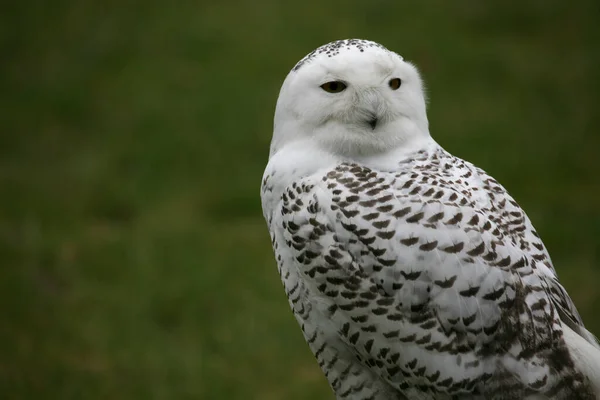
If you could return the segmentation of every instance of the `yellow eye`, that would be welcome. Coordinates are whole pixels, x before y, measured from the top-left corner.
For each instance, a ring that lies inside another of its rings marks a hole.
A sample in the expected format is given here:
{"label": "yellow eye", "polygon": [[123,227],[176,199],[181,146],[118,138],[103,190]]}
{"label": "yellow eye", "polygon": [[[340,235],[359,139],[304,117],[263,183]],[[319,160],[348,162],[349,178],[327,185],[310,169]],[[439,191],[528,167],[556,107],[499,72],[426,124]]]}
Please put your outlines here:
{"label": "yellow eye", "polygon": [[327,92],[332,93],[339,93],[346,89],[347,85],[340,81],[330,81],[332,82],[327,82],[320,86],[321,88]]}
{"label": "yellow eye", "polygon": [[398,78],[394,78],[389,81],[389,85],[392,90],[397,90],[401,85],[401,80]]}

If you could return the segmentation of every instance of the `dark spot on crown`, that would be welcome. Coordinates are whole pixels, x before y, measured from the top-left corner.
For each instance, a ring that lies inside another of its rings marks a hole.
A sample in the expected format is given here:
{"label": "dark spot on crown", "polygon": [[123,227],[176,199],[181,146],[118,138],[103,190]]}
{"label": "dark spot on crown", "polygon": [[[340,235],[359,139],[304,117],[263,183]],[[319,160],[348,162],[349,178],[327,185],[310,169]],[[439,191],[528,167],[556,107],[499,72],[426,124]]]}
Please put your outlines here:
{"label": "dark spot on crown", "polygon": [[389,50],[380,44],[371,41],[360,39],[347,39],[345,40],[339,40],[324,45],[312,51],[295,65],[292,71],[297,71],[304,65],[314,60],[319,55],[323,54],[332,57],[340,54],[340,50],[347,51],[360,50],[358,51],[363,52],[369,48],[377,48],[389,51]]}

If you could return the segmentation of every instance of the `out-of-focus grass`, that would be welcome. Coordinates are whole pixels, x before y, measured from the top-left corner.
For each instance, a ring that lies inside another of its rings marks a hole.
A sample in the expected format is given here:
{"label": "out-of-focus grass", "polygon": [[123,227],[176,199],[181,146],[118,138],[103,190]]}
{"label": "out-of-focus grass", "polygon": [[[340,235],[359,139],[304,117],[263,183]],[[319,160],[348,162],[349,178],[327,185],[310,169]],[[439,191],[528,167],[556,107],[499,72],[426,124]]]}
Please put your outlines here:
{"label": "out-of-focus grass", "polygon": [[4,399],[307,399],[332,397],[293,319],[280,286],[260,208],[258,187],[267,156],[273,110],[280,83],[297,60],[316,46],[337,38],[362,37],[379,41],[417,63],[429,88],[431,133],[446,149],[487,169],[506,186],[528,212],[549,247],[560,276],[592,331],[600,334],[600,226],[598,165],[600,84],[599,9],[595,1],[449,2],[323,2],[308,0],[301,3],[236,1],[222,2],[89,2],[33,0],[4,6],[0,22],[0,263],[0,394]]}

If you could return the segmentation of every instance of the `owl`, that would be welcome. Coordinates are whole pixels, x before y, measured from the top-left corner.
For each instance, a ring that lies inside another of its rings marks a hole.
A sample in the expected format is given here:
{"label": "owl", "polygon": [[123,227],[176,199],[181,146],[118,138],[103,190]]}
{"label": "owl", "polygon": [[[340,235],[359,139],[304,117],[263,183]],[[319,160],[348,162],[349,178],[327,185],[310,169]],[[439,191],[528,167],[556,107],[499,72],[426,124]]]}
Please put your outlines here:
{"label": "owl", "polygon": [[600,399],[600,347],[595,337],[587,331],[570,297],[559,282],[551,258],[529,218],[503,186],[483,170],[445,151],[430,135],[422,80],[416,68],[401,56],[372,41],[353,39],[336,41],[318,48],[302,59],[286,77],[277,102],[269,160],[262,180],[261,200],[279,272],[291,308],[307,342],[337,399],[362,400],[415,399]]}

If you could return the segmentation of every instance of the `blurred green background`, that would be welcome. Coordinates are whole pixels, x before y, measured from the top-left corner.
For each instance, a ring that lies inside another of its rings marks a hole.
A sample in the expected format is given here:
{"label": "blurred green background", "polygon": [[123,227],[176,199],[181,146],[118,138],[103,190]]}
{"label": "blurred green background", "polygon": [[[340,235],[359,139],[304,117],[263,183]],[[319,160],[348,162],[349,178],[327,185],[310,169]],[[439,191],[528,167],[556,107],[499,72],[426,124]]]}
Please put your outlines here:
{"label": "blurred green background", "polygon": [[448,150],[479,165],[499,179],[525,208],[547,244],[561,278],[593,333],[600,334],[600,169],[598,165],[600,84],[600,7],[596,0],[480,1],[409,1],[281,2],[276,0],[195,2],[33,0],[3,5],[0,20],[0,359],[0,397],[6,399],[296,399],[333,398],[291,314],[278,277],[260,207],[259,186],[268,153],[274,107],[280,85],[294,63],[315,47],[335,39],[357,37],[378,41],[419,65],[428,86],[431,133]]}

